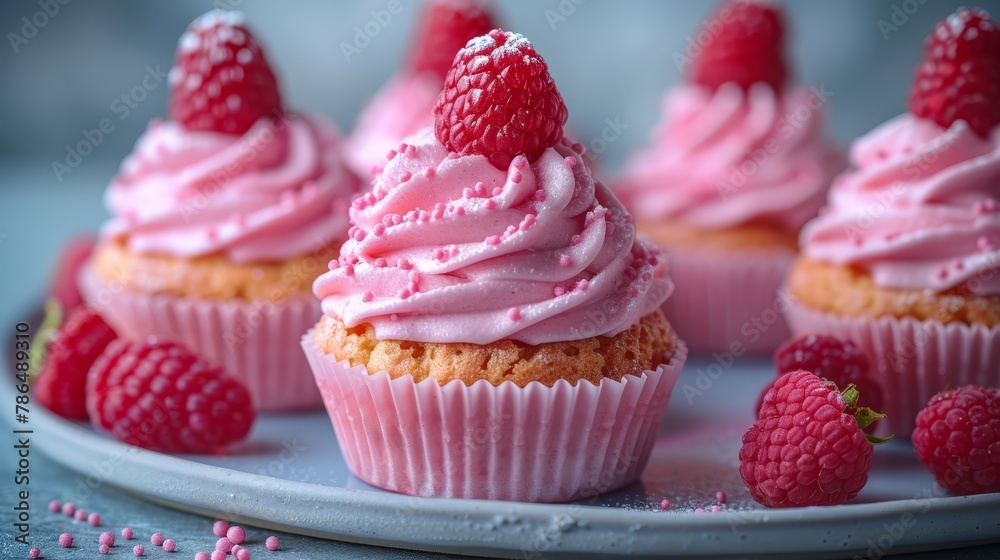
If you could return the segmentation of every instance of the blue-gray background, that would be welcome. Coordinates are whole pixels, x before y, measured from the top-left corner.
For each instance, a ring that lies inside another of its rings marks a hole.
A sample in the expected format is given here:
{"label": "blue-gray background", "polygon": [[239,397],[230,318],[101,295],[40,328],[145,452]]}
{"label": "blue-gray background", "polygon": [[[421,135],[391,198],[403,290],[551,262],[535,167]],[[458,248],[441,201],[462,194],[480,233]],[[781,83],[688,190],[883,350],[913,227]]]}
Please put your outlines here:
{"label": "blue-gray background", "polygon": [[[191,19],[216,6],[245,10],[279,75],[288,105],[325,114],[348,131],[365,100],[397,69],[407,46],[419,1],[402,0],[403,9],[348,61],[340,44],[354,42],[357,31],[373,20],[372,12],[385,10],[390,0],[338,1],[186,0],[168,2],[137,1],[31,0],[0,3],[0,112],[0,319],[21,311],[39,296],[56,249],[72,233],[98,227],[105,216],[100,191],[151,118],[165,114],[167,88],[161,83],[125,114],[116,100],[141,85],[148,68],[169,69],[177,39]],[[629,126],[601,155],[607,173],[617,170],[629,150],[642,143],[657,118],[658,101],[664,89],[682,79],[673,55],[683,53],[714,1],[670,0],[494,0],[500,22],[507,28],[525,33],[545,57],[569,107],[571,128],[584,143],[600,136],[608,118]],[[823,85],[833,94],[828,105],[830,132],[844,143],[903,110],[913,68],[920,57],[920,44],[935,23],[963,2],[931,0],[798,0],[786,2],[790,50],[795,76],[802,83]],[[51,163],[65,160],[67,146],[79,143],[103,118],[111,118],[115,127],[74,170],[58,180]],[[1000,1],[980,0],[981,6],[1000,13]],[[45,4],[59,6],[55,16],[40,15]],[[33,34],[23,18],[40,24]]]}

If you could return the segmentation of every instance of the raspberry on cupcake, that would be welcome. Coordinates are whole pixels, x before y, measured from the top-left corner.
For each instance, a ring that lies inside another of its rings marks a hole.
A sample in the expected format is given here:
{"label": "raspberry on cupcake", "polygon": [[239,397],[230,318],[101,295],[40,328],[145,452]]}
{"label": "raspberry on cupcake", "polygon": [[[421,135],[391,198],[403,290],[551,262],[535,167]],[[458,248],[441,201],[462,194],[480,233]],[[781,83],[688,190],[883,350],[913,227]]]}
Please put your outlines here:
{"label": "raspberry on cupcake", "polygon": [[795,333],[825,334],[853,340],[872,360],[874,377],[886,388],[887,429],[900,434],[911,433],[917,413],[934,394],[946,388],[968,384],[1000,385],[1000,182],[1000,30],[983,10],[962,8],[936,27],[926,42],[924,59],[917,68],[907,113],[893,119],[855,141],[850,149],[853,168],[836,179],[826,208],[804,228],[801,238],[802,254],[790,272],[788,284],[793,303],[787,315]]}
{"label": "raspberry on cupcake", "polygon": [[370,192],[357,200],[351,210],[352,230],[331,270],[316,281],[313,292],[323,301],[324,318],[302,340],[349,467],[363,480],[386,489],[415,495],[538,501],[566,501],[618,488],[635,480],[648,460],[653,438],[687,351],[658,309],[673,289],[656,250],[635,239],[631,217],[605,186],[594,178],[582,154],[561,136],[568,112],[542,58],[525,37],[497,29],[470,41],[455,57],[434,110],[435,126],[409,136],[389,158]]}
{"label": "raspberry on cupcake", "polygon": [[796,253],[796,238],[802,225],[817,213],[832,177],[846,166],[842,151],[823,134],[824,100],[819,90],[791,85],[785,54],[785,27],[779,7],[763,1],[731,1],[721,4],[710,17],[720,22],[717,31],[688,69],[687,82],[666,92],[662,104],[662,121],[655,127],[649,145],[632,155],[614,186],[616,193],[636,218],[638,231],[663,245],[671,261],[677,292],[663,310],[692,349],[699,351],[728,350],[738,343],[737,351],[768,355],[789,336],[775,296]]}
{"label": "raspberry on cupcake", "polygon": [[108,187],[105,201],[113,218],[103,227],[99,244],[81,276],[81,287],[91,305],[124,336],[140,339],[153,335],[176,340],[222,365],[245,383],[260,410],[286,410],[320,405],[305,360],[294,350],[298,332],[314,322],[320,310],[310,295],[311,284],[340,247],[348,227],[347,209],[360,184],[341,163],[339,133],[320,117],[291,112],[284,107],[277,80],[260,45],[238,12],[212,11],[193,22],[180,39],[170,78],[170,121],[153,121]]}
{"label": "raspberry on cupcake", "polygon": [[345,162],[358,177],[369,178],[384,166],[388,152],[397,148],[403,139],[425,127],[433,125],[432,111],[456,52],[472,38],[485,34],[497,26],[493,17],[487,0],[427,0],[422,7],[407,58],[402,68],[375,93],[361,112],[344,148]]}

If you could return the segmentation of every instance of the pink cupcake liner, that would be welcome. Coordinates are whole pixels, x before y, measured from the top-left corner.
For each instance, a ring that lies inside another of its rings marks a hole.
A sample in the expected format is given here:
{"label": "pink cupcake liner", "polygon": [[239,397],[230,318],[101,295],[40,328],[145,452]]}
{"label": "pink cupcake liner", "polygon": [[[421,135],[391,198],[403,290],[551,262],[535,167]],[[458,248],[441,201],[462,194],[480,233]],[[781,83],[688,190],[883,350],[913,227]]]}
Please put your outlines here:
{"label": "pink cupcake liner", "polygon": [[797,335],[824,334],[855,341],[868,355],[873,363],[873,375],[885,389],[884,419],[879,421],[879,433],[909,438],[914,428],[916,415],[935,394],[945,389],[971,384],[1000,387],[1000,326],[989,328],[982,325],[970,325],[958,323],[944,324],[931,320],[921,321],[913,318],[841,316],[817,311],[793,301],[786,313],[793,332]]}
{"label": "pink cupcake liner", "polygon": [[562,379],[549,387],[535,381],[522,388],[510,381],[495,387],[483,379],[470,386],[456,380],[442,386],[432,379],[416,382],[409,376],[392,379],[386,371],[369,375],[364,365],[352,367],[319,349],[310,329],[300,342],[310,363],[348,467],[358,477],[371,485],[409,495],[536,502],[561,502],[590,497],[625,486],[638,479],[649,458],[655,436],[688,351],[679,339],[670,363],[615,381],[604,379],[599,386],[581,381],[575,387]]}
{"label": "pink cupcake liner", "polygon": [[676,289],[662,307],[667,318],[692,351],[702,353],[727,351],[736,354],[769,355],[790,336],[777,295],[795,255],[792,250],[770,250],[727,252],[708,249],[697,251],[690,248],[679,249],[668,247],[666,252],[670,265],[670,274]]}
{"label": "pink cupcake liner", "polygon": [[151,336],[177,341],[217,363],[246,386],[258,411],[288,411],[320,407],[322,400],[298,343],[302,332],[315,324],[321,313],[319,301],[311,297],[292,298],[275,304],[268,301],[224,300],[205,300],[167,295],[130,292],[117,282],[107,282],[99,278],[89,266],[85,266],[78,281],[84,298],[122,337],[143,340]]}

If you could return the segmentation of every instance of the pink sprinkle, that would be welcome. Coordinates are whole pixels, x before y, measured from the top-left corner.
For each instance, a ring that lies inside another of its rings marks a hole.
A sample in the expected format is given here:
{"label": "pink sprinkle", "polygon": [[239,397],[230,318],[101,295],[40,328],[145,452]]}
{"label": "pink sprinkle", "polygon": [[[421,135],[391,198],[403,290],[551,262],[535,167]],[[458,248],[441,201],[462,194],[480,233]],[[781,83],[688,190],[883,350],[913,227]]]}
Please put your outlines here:
{"label": "pink sprinkle", "polygon": [[413,158],[416,157],[416,148],[412,145],[408,145],[405,151],[405,156],[409,158]]}
{"label": "pink sprinkle", "polygon": [[265,546],[268,550],[273,551],[278,550],[280,544],[279,539],[275,536],[269,536],[265,541]]}
{"label": "pink sprinkle", "polygon": [[373,226],[373,230],[372,231],[375,236],[380,236],[384,234],[386,229],[384,225],[382,223],[378,223]]}
{"label": "pink sprinkle", "polygon": [[408,144],[404,142],[401,142],[397,148],[397,152],[403,153],[405,152],[408,146]]}
{"label": "pink sprinkle", "polygon": [[436,175],[436,170],[432,167],[426,169],[425,174],[428,179],[433,179]]}
{"label": "pink sprinkle", "polygon": [[398,260],[397,265],[400,269],[404,270],[408,270],[412,269],[412,265],[407,258],[403,257]]}
{"label": "pink sprinkle", "polygon": [[72,534],[68,533],[62,533],[58,539],[58,543],[64,548],[68,548],[72,546],[73,542],[73,538]]}
{"label": "pink sprinkle", "polygon": [[947,278],[949,274],[949,272],[947,268],[940,268],[937,273],[937,277],[942,280]]}
{"label": "pink sprinkle", "polygon": [[664,498],[660,503],[660,509],[662,510],[666,510],[670,508],[671,503],[668,499]]}
{"label": "pink sprinkle", "polygon": [[520,320],[521,316],[520,310],[516,307],[513,307],[508,310],[508,316],[512,321],[516,321]]}
{"label": "pink sprinkle", "polygon": [[461,206],[460,206],[455,209],[456,213],[460,216],[464,216],[465,214],[465,208]]}
{"label": "pink sprinkle", "polygon": [[374,266],[378,268],[383,268],[387,267],[387,262],[385,258],[380,257],[374,260]]}
{"label": "pink sprinkle", "polygon": [[222,520],[219,520],[214,523],[213,528],[213,533],[217,536],[225,536],[227,532],[229,527],[228,523]]}
{"label": "pink sprinkle", "polygon": [[954,264],[954,268],[959,271],[964,270],[965,266],[963,261],[956,261]]}
{"label": "pink sprinkle", "polygon": [[217,550],[212,553],[211,560],[225,560],[229,553]]}
{"label": "pink sprinkle", "polygon": [[[515,184],[519,184],[522,180],[522,174],[518,171],[516,171],[511,174],[510,178],[511,182]],[[499,193],[495,193],[494,196],[495,196]],[[498,189],[494,189],[495,192]]]}
{"label": "pink sprinkle", "polygon": [[239,526],[230,527],[227,533],[227,537],[232,543],[236,544],[240,544],[244,541],[246,536],[245,529]]}
{"label": "pink sprinkle", "polygon": [[713,513],[717,513],[721,511],[722,511],[722,507],[718,505],[712,505],[711,508],[711,512]]}
{"label": "pink sprinkle", "polygon": [[568,168],[574,168],[577,162],[577,159],[573,157],[569,156],[567,156],[564,160],[565,163]]}
{"label": "pink sprinkle", "polygon": [[133,547],[133,550],[134,556],[139,557],[143,556],[145,554],[145,550],[143,546],[141,545],[137,545]]}
{"label": "pink sprinkle", "polygon": [[176,542],[172,539],[167,539],[163,541],[162,547],[164,551],[169,552],[174,552],[176,549]]}
{"label": "pink sprinkle", "polygon": [[462,196],[464,199],[468,199],[473,197],[473,190],[470,188],[464,188],[463,191]]}
{"label": "pink sprinkle", "polygon": [[216,544],[216,551],[223,551],[228,553],[231,548],[232,548],[233,544],[227,537],[221,537]]}
{"label": "pink sprinkle", "polygon": [[34,559],[36,559],[40,557],[41,553],[40,549],[37,547],[32,547],[29,551],[29,558]]}
{"label": "pink sprinkle", "polygon": [[163,534],[158,532],[151,535],[150,541],[153,545],[158,546],[162,546],[164,539]]}
{"label": "pink sprinkle", "polygon": [[74,519],[77,521],[86,521],[87,517],[87,513],[84,509],[80,508],[82,509],[77,509],[74,515]]}
{"label": "pink sprinkle", "polygon": [[395,150],[389,150],[386,154],[386,159],[388,160],[392,160],[395,156],[396,158],[397,153]]}
{"label": "pink sprinkle", "polygon": [[59,512],[61,508],[60,502],[57,500],[52,500],[48,505],[48,507],[49,511],[54,512]]}
{"label": "pink sprinkle", "polygon": [[566,293],[566,289],[560,286],[556,286],[554,289],[554,295],[558,297],[563,295]]}
{"label": "pink sprinkle", "polygon": [[587,290],[589,286],[589,282],[588,280],[584,278],[585,279],[580,279],[578,283],[577,284],[576,288],[581,291],[585,291]]}
{"label": "pink sprinkle", "polygon": [[251,556],[249,549],[245,548],[240,548],[234,555],[237,560],[249,560]]}
{"label": "pink sprinkle", "polygon": [[522,155],[518,155],[513,159],[513,164],[516,169],[524,169],[528,163],[526,158]]}
{"label": "pink sprinkle", "polygon": [[100,544],[98,548],[99,553],[105,555],[109,554],[110,550],[110,547],[106,544]]}
{"label": "pink sprinkle", "polygon": [[390,315],[390,320],[393,321],[398,321],[398,314],[394,313]]}
{"label": "pink sprinkle", "polygon": [[571,148],[579,154],[582,155],[586,152],[586,148],[583,144],[579,143],[575,143]]}
{"label": "pink sprinkle", "polygon": [[62,512],[64,515],[71,516],[73,515],[76,509],[74,504],[71,502],[65,502],[62,507]]}
{"label": "pink sprinkle", "polygon": [[93,512],[88,515],[87,520],[90,525],[96,527],[101,524],[101,517],[97,512]]}
{"label": "pink sprinkle", "polygon": [[433,253],[433,257],[435,260],[442,261],[446,260],[446,256],[444,250],[439,247],[434,249]]}
{"label": "pink sprinkle", "polygon": [[210,555],[206,552],[202,551],[195,554],[194,560],[211,560]]}
{"label": "pink sprinkle", "polygon": [[490,236],[485,239],[485,243],[489,245],[498,245],[501,241],[500,237],[496,235],[492,235],[494,236]]}
{"label": "pink sprinkle", "polygon": [[418,221],[422,222],[426,222],[429,221],[430,217],[429,213],[425,210],[421,210],[418,214]]}
{"label": "pink sprinkle", "polygon": [[[354,266],[351,264],[347,264],[349,265],[344,266],[344,274],[347,276],[354,276],[355,270],[354,271]],[[222,530],[224,534],[225,529],[222,529]],[[228,528],[228,526],[225,527]]]}
{"label": "pink sprinkle", "polygon": [[547,197],[547,195],[545,191],[541,189],[540,189],[535,192],[534,197],[535,200],[541,202],[545,201]]}
{"label": "pink sprinkle", "polygon": [[484,203],[484,207],[488,210],[492,210],[496,208],[496,204],[494,200],[493,199],[489,199]]}
{"label": "pink sprinkle", "polygon": [[695,514],[702,514],[706,513],[706,510],[703,508],[699,508],[701,507],[697,508],[694,511]]}
{"label": "pink sprinkle", "polygon": [[104,544],[110,546],[114,545],[115,539],[115,535],[111,532],[103,532],[99,538],[99,543]]}
{"label": "pink sprinkle", "polygon": [[571,246],[575,246],[581,243],[583,239],[581,235],[573,235],[571,239]]}
{"label": "pink sprinkle", "polygon": [[367,291],[362,295],[361,301],[362,299],[362,302],[367,303],[373,301],[374,297],[372,293],[373,292]]}
{"label": "pink sprinkle", "polygon": [[492,191],[492,196],[499,196],[501,193],[502,195],[502,188],[500,187],[495,187]]}
{"label": "pink sprinkle", "polygon": [[410,171],[406,171],[400,176],[399,180],[402,184],[402,182],[406,182],[412,179],[412,174]]}
{"label": "pink sprinkle", "polygon": [[335,270],[339,268],[340,267],[340,263],[338,259],[334,259],[329,262],[328,265],[329,270]]}
{"label": "pink sprinkle", "polygon": [[134,534],[133,530],[128,527],[126,527],[122,529],[121,534],[123,538],[127,540],[131,540],[133,538]]}
{"label": "pink sprinkle", "polygon": [[432,211],[431,215],[431,219],[440,219],[443,217],[444,213],[444,208],[442,207],[437,207]]}
{"label": "pink sprinkle", "polygon": [[[984,252],[993,250],[995,246],[991,240],[986,236],[981,236],[977,241],[977,245],[980,250]],[[65,512],[65,505],[64,510]]]}
{"label": "pink sprinkle", "polygon": [[359,228],[354,231],[352,237],[354,241],[359,242],[363,241],[366,236],[366,235],[365,231]]}
{"label": "pink sprinkle", "polygon": [[485,196],[487,192],[485,184],[482,182],[477,182],[474,188],[476,194],[480,196]]}
{"label": "pink sprinkle", "polygon": [[571,256],[567,255],[562,255],[559,262],[560,266],[564,267],[568,267],[572,266],[573,262],[573,260]]}
{"label": "pink sprinkle", "polygon": [[716,498],[717,502],[722,503],[726,503],[727,499],[727,496],[725,492],[721,490],[716,492]]}

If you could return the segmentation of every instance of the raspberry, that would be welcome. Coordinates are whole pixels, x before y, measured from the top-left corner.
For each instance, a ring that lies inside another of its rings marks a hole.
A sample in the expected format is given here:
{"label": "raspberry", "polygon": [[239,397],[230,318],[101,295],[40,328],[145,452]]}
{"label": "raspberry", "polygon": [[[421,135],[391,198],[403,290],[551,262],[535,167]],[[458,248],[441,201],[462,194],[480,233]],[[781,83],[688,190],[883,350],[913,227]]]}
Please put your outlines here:
{"label": "raspberry", "polygon": [[38,377],[33,384],[34,396],[45,406],[54,413],[66,418],[81,420],[88,420],[84,390],[89,369],[102,352],[117,336],[98,314],[86,307],[78,307],[57,330],[48,348],[48,352]]}
{"label": "raspberry", "polygon": [[57,299],[63,310],[67,314],[78,307],[83,303],[82,297],[77,287],[77,277],[82,266],[89,259],[97,239],[96,235],[88,232],[74,237],[62,247],[54,270],[50,280],[50,291],[53,297]]}
{"label": "raspberry", "polygon": [[176,343],[155,340],[148,343],[119,340],[111,344],[91,368],[87,383],[87,408],[94,426],[109,432],[123,442],[158,451],[188,453],[206,453],[220,451],[228,444],[244,437],[249,431],[255,417],[249,394],[243,385],[222,370]]}
{"label": "raspberry", "polygon": [[931,120],[946,129],[958,120],[963,120],[982,137],[988,137],[991,131],[1000,121],[1000,30],[984,10],[961,8],[945,20],[937,24],[925,42],[923,59],[917,66],[909,100],[909,109],[916,116]]}
{"label": "raspberry", "polygon": [[[833,382],[839,387],[846,387],[851,384],[855,385],[862,396],[859,405],[876,410],[882,410],[884,402],[882,387],[877,381],[869,376],[870,368],[868,359],[854,342],[823,335],[807,335],[785,343],[775,352],[776,377],[792,371],[805,370]],[[765,395],[770,385],[764,387],[759,396],[754,410],[759,411]]]}
{"label": "raspberry", "polygon": [[704,27],[713,35],[694,62],[691,71],[691,81],[716,91],[723,83],[734,82],[746,91],[754,83],[765,82],[777,91],[785,84],[787,73],[784,52],[784,24],[779,9],[765,2],[742,0],[732,0],[719,6],[706,22]]}
{"label": "raspberry", "polygon": [[170,93],[170,115],[188,130],[243,134],[260,118],[280,115],[282,106],[277,81],[260,46],[248,29],[241,12],[212,10],[191,23],[179,42],[174,65],[169,75]]}
{"label": "raspberry", "polygon": [[942,487],[956,494],[972,494],[1000,492],[1000,393],[997,389],[969,385],[961,388],[942,392],[932,397],[928,404],[917,416],[912,440],[916,454]]}
{"label": "raspberry", "polygon": [[469,40],[487,33],[496,27],[490,12],[484,4],[478,0],[431,0],[426,3],[422,12],[415,41],[415,46],[411,52],[410,67],[415,72],[434,72],[443,81],[458,51],[464,47]]}
{"label": "raspberry", "polygon": [[806,371],[796,371],[781,376],[767,393],[758,419],[744,435],[739,455],[741,476],[754,500],[768,507],[791,507],[841,504],[855,497],[866,484],[873,451],[873,444],[887,441],[864,434],[863,429],[882,416],[866,408],[856,408],[858,393],[852,386],[840,394],[835,384]]}
{"label": "raspberry", "polygon": [[443,90],[435,105],[435,134],[438,140],[452,152],[463,155],[482,154],[497,168],[506,169],[517,155],[524,155],[533,162],[548,148],[560,143],[568,114],[565,104],[548,71],[547,65],[528,40],[518,34],[495,29],[488,34],[471,40],[457,55],[445,79]]}

